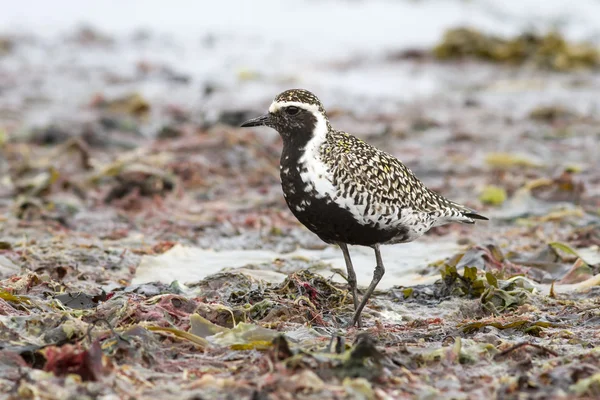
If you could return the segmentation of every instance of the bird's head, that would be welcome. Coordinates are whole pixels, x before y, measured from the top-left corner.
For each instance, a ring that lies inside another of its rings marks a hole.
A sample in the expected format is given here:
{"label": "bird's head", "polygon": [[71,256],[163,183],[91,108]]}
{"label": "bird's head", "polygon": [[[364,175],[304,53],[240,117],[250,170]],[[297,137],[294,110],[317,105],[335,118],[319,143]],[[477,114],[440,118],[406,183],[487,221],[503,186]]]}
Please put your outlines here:
{"label": "bird's head", "polygon": [[328,118],[322,105],[318,98],[309,91],[302,89],[291,89],[283,92],[276,96],[270,107],[268,113],[259,117],[249,120],[242,124],[241,127],[268,126],[278,131],[284,140],[299,141],[307,141],[316,136],[324,136],[330,129]]}

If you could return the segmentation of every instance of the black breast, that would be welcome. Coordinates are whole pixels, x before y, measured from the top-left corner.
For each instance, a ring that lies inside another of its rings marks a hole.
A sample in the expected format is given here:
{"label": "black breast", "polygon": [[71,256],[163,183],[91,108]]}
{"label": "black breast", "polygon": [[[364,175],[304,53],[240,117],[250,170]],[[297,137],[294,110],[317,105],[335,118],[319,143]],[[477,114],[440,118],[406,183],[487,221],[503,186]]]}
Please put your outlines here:
{"label": "black breast", "polygon": [[369,246],[379,243],[384,243],[404,233],[397,230],[384,230],[357,222],[349,211],[340,207],[328,197],[318,198],[314,191],[306,191],[307,186],[302,180],[300,175],[302,168],[298,160],[302,156],[297,146],[288,146],[284,141],[284,149],[282,153],[280,174],[284,195],[289,208],[299,221],[323,240],[328,243],[342,242],[350,244]]}

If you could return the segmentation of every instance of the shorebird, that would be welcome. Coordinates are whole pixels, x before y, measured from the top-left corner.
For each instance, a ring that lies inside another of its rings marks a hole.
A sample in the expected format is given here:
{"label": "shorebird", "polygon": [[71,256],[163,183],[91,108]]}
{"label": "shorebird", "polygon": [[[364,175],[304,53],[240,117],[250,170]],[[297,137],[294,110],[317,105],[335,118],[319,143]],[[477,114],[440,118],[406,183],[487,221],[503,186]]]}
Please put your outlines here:
{"label": "shorebird", "polygon": [[[280,177],[285,199],[290,210],[301,223],[327,243],[338,245],[342,251],[347,269],[347,279],[355,310],[351,325],[361,326],[361,313],[385,272],[379,245],[410,242],[425,234],[430,228],[454,222],[472,224],[477,220],[488,220],[475,211],[452,201],[429,189],[397,158],[374,147],[348,133],[333,129],[322,104],[315,95],[305,89],[290,89],[277,95],[266,114],[242,123],[242,127],[268,126],[276,130],[283,139],[283,148],[280,161]],[[372,280],[360,302],[358,297],[356,276],[347,245],[368,246],[374,248],[376,264]]]}

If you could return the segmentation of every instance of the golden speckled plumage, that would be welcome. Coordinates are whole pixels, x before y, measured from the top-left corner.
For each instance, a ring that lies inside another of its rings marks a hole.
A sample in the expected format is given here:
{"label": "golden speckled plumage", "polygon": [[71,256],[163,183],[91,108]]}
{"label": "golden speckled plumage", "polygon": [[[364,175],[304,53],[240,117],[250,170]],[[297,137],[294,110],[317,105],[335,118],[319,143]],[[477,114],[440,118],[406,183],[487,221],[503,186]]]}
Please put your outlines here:
{"label": "golden speckled plumage", "polygon": [[320,148],[321,159],[331,168],[335,185],[345,182],[350,186],[349,191],[354,190],[359,193],[367,193],[371,195],[373,203],[380,203],[388,207],[395,207],[410,208],[415,212],[437,213],[441,216],[458,217],[464,213],[472,213],[472,210],[453,202],[430,190],[401,162],[396,158],[345,132],[332,130]]}

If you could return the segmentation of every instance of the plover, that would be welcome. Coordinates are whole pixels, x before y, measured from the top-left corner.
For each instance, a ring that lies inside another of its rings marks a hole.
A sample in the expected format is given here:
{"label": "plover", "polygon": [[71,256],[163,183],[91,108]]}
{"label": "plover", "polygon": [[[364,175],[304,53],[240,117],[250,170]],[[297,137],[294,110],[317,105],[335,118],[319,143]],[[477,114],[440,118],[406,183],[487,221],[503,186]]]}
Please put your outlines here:
{"label": "plover", "polygon": [[[277,95],[266,114],[243,123],[242,127],[268,126],[276,130],[283,139],[283,149],[280,161],[280,176],[285,199],[291,211],[301,223],[327,243],[336,244],[341,248],[346,263],[348,284],[353,297],[355,311],[351,325],[361,326],[361,313],[385,271],[380,251],[380,245],[410,242],[418,238],[431,228],[453,222],[473,224],[477,220],[487,220],[487,218],[468,208],[452,201],[429,189],[398,159],[345,132],[333,129],[322,104],[314,94],[304,89],[291,89]],[[372,280],[360,302],[358,298],[356,277],[347,244],[373,247],[375,253],[376,265]]]}

